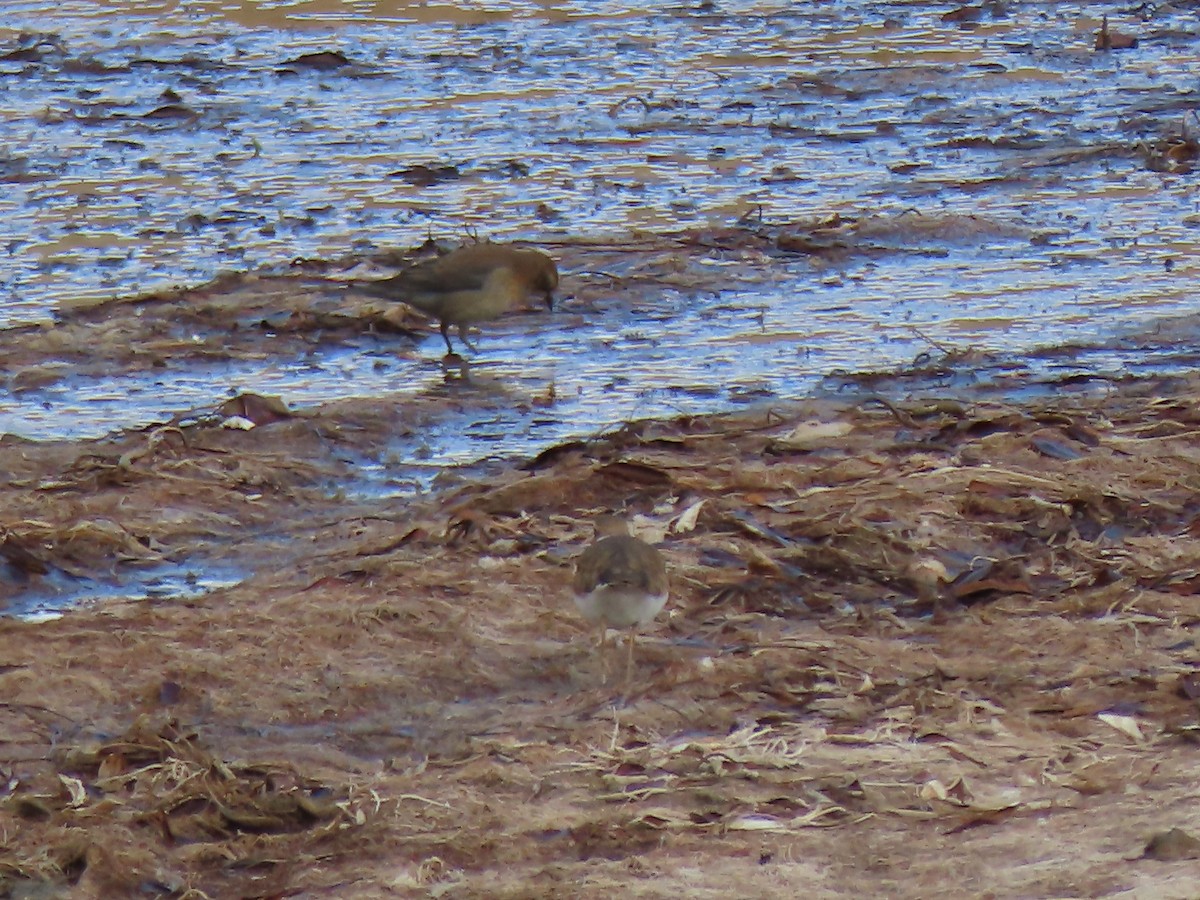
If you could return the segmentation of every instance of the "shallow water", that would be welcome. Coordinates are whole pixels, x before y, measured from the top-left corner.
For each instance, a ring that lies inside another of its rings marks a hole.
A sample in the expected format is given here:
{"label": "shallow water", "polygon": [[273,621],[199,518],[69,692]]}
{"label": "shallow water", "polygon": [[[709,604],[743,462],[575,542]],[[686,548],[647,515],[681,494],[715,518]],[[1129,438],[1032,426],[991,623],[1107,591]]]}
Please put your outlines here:
{"label": "shallow water", "polygon": [[[628,3],[210,2],[186,3],[8,2],[0,29],[0,181],[0,328],[53,320],[57,312],[176,285],[200,285],[223,271],[286,270],[293,259],[341,257],[468,234],[558,245],[750,222],[859,221],[868,248],[820,255],[681,246],[681,266],[712,278],[615,280],[566,266],[559,311],[511,317],[485,328],[466,380],[442,369],[440,339],[364,338],[230,364],[176,361],[152,374],[75,375],[38,390],[11,381],[0,390],[0,431],[37,439],[81,439],[211,408],[238,390],[277,395],[294,408],[350,397],[446,397],[448,412],[379,456],[351,460],[357,479],[328,487],[353,499],[427,490],[447,465],[517,455],[643,417],[713,411],[814,392],[853,396],[865,388],[840,372],[899,367],[922,353],[973,346],[1000,354],[944,377],[877,380],[865,389],[904,392],[1088,389],[1087,376],[1193,370],[1196,326],[1157,331],[1156,320],[1193,314],[1198,204],[1187,167],[1151,166],[1137,145],[1180,134],[1192,107],[1200,25],[1183,6],[1139,21],[1101,4],[1008,3],[1008,14],[961,26],[940,19],[952,6],[920,2],[716,3],[713,10]],[[47,583],[13,597],[8,611],[36,619],[91,599],[189,595],[243,578],[240,563],[182,560],[162,569],[124,570],[109,581]],[[1142,40],[1131,52],[1094,53],[1092,39],[1102,14]],[[340,51],[352,64],[327,70],[291,61],[317,51]],[[1032,347],[1077,342],[1074,351],[1021,356]]]}
{"label": "shallow water", "polygon": [[120,599],[131,600],[166,598],[181,600],[198,596],[217,589],[239,583],[249,573],[239,568],[199,560],[181,564],[167,563],[141,568],[134,566],[124,566],[109,579],[72,578],[59,571],[39,580],[36,586],[5,599],[2,615],[30,621],[47,621],[59,617],[66,610],[88,604]]}
{"label": "shallow water", "polygon": [[[451,427],[436,457],[450,461],[518,451],[636,417],[726,408],[756,397],[806,394],[830,371],[895,366],[938,344],[1014,351],[1063,340],[1098,341],[1149,318],[1192,312],[1197,205],[1191,175],[1150,171],[1132,146],[1179,130],[1191,101],[1199,25],[1185,12],[1111,23],[1142,38],[1135,51],[1094,53],[1099,4],[1018,3],[969,27],[941,21],[944,3],[718,3],[713,11],[622,3],[429,5],[412,3],[116,4],[11,3],[1,30],[0,105],[9,149],[0,166],[9,188],[0,198],[8,253],[0,267],[3,325],[45,320],[61,307],[208,279],[218,272],[418,243],[430,232],[544,240],[727,223],[749,213],[774,222],[828,217],[957,217],[958,226],[893,233],[873,255],[821,261],[802,254],[764,259],[770,281],[693,294],[666,286],[581,309],[567,297],[561,317],[522,316],[488,328],[475,372],[533,395],[555,388],[553,410]],[[161,376],[76,380],[0,398],[0,429],[33,438],[92,436],[217,402],[236,388],[280,395],[294,407],[340,397],[434,390],[441,380],[434,337],[413,357],[378,346],[343,347],[258,365],[198,366]],[[331,71],[289,64],[303,53],[340,51],[354,63]],[[412,184],[417,166],[454,167],[438,184]],[[1111,366],[1138,366],[1142,355],[1112,349]],[[719,267],[733,261],[715,250],[704,262]],[[968,214],[990,225],[972,230]]]}

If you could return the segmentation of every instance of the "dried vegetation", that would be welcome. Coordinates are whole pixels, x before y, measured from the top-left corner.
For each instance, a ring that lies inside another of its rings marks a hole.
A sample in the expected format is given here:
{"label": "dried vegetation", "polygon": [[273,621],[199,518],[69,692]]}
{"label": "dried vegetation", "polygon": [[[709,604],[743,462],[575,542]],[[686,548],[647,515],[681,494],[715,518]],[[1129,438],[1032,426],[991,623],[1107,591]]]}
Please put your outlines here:
{"label": "dried vegetation", "polygon": [[[1200,566],[1196,384],[1155,382],[1038,403],[786,403],[733,416],[633,423],[601,440],[564,446],[416,500],[349,501],[320,488],[337,470],[328,436],[380,441],[404,416],[382,404],[346,403],[294,417],[246,399],[225,414],[267,418],[240,432],[203,419],[82,447],[5,444],[5,559],[9,578],[26,582],[228,545],[253,546],[255,577],[192,602],[116,602],[49,622],[0,624],[3,739],[0,882],[14,896],[61,889],[75,896],[671,896],[842,897],[1189,896],[1199,819],[1193,801],[1198,682],[1193,634]],[[571,558],[588,539],[594,513],[626,509],[644,537],[660,541],[672,564],[673,605],[643,636],[634,683],[608,683],[566,592]]]}

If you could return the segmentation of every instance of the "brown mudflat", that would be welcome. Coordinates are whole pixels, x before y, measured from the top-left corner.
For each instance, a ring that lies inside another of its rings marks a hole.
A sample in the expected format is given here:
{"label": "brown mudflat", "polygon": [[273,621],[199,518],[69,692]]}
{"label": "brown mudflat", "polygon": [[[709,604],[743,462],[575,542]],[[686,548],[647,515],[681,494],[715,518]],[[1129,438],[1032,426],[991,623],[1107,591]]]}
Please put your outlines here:
{"label": "brown mudflat", "polygon": [[[5,571],[34,585],[57,570],[96,576],[147,557],[253,548],[249,581],[196,599],[107,603],[40,624],[0,622],[0,731],[3,735],[0,884],[17,893],[59,884],[77,897],[203,891],[210,896],[314,895],[579,896],[774,896],[801,888],[812,897],[1188,896],[1192,863],[1139,857],[1151,837],[1178,828],[1195,837],[1194,778],[1197,529],[1195,380],[1127,383],[1107,393],[1021,403],[975,400],[934,404],[782,403],[734,416],[633,423],[615,436],[450,484],[421,501],[339,499],[321,486],[330,474],[354,478],[329,455],[330,437],[370,446],[415,414],[380,402],[348,402],[269,422],[244,432],[201,423],[84,444],[2,444]],[[633,508],[659,527],[672,565],[672,606],[641,632],[638,691],[599,686],[589,636],[570,600],[571,556],[589,541],[596,512]]]}

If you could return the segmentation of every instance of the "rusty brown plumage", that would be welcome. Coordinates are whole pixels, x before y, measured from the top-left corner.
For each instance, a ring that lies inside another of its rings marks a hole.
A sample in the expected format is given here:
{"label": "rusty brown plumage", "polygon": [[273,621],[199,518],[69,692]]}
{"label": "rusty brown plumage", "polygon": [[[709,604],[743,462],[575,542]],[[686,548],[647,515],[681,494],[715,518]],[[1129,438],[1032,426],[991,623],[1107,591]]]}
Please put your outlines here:
{"label": "rusty brown plumage", "polygon": [[450,326],[456,326],[461,340],[472,350],[476,349],[467,336],[468,325],[494,319],[523,302],[531,294],[541,295],[550,309],[559,280],[557,266],[549,255],[539,250],[492,243],[480,243],[461,247],[437,258],[419,263],[390,278],[357,284],[357,288],[370,295],[392,301],[401,301],[437,319],[449,353],[454,353],[448,332]]}

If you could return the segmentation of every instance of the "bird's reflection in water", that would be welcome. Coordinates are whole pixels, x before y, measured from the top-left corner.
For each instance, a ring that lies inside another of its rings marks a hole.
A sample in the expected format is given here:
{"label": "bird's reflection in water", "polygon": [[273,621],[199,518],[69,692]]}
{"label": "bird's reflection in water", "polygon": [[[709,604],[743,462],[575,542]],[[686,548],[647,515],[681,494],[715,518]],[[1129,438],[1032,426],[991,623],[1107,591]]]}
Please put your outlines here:
{"label": "bird's reflection in water", "polygon": [[442,357],[441,362],[444,382],[448,385],[455,384],[471,384],[470,363],[468,359],[456,353],[451,352]]}

